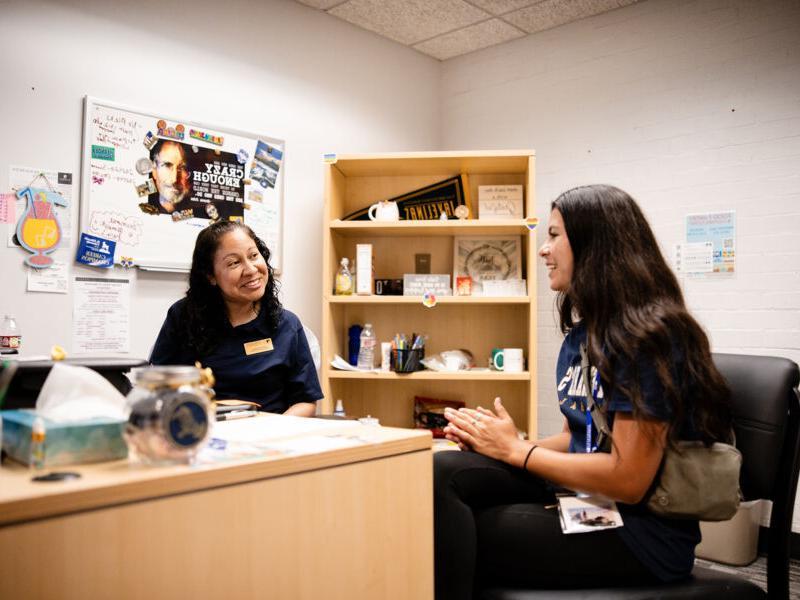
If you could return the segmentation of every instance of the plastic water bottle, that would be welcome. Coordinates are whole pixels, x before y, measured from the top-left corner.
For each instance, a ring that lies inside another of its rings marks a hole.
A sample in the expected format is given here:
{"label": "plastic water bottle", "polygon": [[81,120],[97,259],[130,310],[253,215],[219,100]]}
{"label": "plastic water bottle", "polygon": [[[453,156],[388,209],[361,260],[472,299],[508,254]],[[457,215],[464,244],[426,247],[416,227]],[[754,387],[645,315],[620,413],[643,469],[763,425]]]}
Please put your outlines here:
{"label": "plastic water bottle", "polygon": [[0,354],[15,354],[19,352],[21,345],[21,334],[15,319],[9,315],[5,315],[2,325],[0,325]]}
{"label": "plastic water bottle", "polygon": [[375,348],[377,343],[375,334],[370,323],[366,323],[360,335],[360,342],[357,365],[358,369],[370,370],[374,368],[374,364]]}

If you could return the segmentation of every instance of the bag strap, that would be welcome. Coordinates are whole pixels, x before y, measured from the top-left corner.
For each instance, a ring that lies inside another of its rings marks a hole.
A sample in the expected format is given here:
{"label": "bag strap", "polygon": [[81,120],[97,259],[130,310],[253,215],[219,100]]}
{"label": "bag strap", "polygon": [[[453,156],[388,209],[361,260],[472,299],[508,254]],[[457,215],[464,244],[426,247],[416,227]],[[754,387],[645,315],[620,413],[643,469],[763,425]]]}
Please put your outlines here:
{"label": "bag strap", "polygon": [[587,409],[591,414],[593,423],[596,423],[598,432],[597,441],[597,447],[602,448],[607,437],[610,441],[611,433],[609,429],[605,412],[598,407],[594,400],[592,392],[591,375],[591,371],[586,344],[582,343],[580,346],[581,364],[581,371],[584,384],[584,391],[587,403]]}

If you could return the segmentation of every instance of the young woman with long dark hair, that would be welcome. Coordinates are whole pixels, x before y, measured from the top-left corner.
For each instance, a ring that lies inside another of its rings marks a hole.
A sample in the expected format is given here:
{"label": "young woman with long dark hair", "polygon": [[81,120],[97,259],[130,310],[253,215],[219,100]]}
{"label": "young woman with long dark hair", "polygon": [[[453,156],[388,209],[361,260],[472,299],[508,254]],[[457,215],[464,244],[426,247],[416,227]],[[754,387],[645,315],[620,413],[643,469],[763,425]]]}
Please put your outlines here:
{"label": "young woman with long dark hair", "polygon": [[197,237],[189,277],[189,288],[185,297],[171,306],[151,354],[150,363],[158,365],[200,363],[212,369],[216,380],[215,389],[218,399],[232,398],[257,402],[262,410],[311,417],[322,394],[303,326],[295,315],[282,307],[267,245],[247,226],[236,221],[219,221],[202,230]]}
{"label": "young woman with long dark hair", "polygon": [[[558,292],[557,305],[564,339],[557,362],[556,389],[565,427],[559,434],[533,441],[519,440],[516,427],[498,397],[492,409],[447,410],[446,435],[468,452],[438,452],[434,459],[436,598],[471,598],[473,586],[481,581],[532,587],[594,587],[604,584],[629,584],[676,581],[689,575],[700,536],[698,521],[661,518],[648,510],[644,503],[658,472],[666,446],[680,440],[729,441],[731,422],[728,388],[712,361],[708,338],[686,308],[678,282],[662,256],[653,233],[636,202],[624,191],[607,185],[578,187],[561,194],[552,204],[546,239],[539,252],[547,267],[550,288]],[[563,535],[555,505],[555,492],[564,489],[599,495],[616,501],[624,523],[623,527],[581,534]],[[596,401],[608,420],[613,439],[609,447],[597,449],[597,427],[588,427],[580,348],[587,347]]]}

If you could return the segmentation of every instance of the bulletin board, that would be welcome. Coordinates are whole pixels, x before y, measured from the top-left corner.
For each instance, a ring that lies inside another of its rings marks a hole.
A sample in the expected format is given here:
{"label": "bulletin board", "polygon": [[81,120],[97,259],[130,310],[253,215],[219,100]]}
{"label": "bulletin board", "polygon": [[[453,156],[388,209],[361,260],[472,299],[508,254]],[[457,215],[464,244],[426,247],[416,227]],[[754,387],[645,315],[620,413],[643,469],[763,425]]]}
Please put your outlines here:
{"label": "bulletin board", "polygon": [[282,222],[285,143],[278,139],[132,108],[86,96],[85,100],[82,157],[81,232],[115,242],[114,263],[162,271],[185,271],[189,269],[196,236],[200,230],[217,220],[240,220],[249,225],[270,249],[272,267],[279,273],[282,265]]}

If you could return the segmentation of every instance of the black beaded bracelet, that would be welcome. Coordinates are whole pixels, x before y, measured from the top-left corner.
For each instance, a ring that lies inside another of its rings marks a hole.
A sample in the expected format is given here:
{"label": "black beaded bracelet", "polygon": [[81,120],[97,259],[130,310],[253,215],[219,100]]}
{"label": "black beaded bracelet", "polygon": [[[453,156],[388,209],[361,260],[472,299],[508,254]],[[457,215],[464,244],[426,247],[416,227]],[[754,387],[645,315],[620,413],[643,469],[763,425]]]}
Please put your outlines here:
{"label": "black beaded bracelet", "polygon": [[527,464],[530,457],[532,453],[538,446],[539,445],[533,444],[527,454],[523,463],[522,468],[523,470],[527,470]]}

